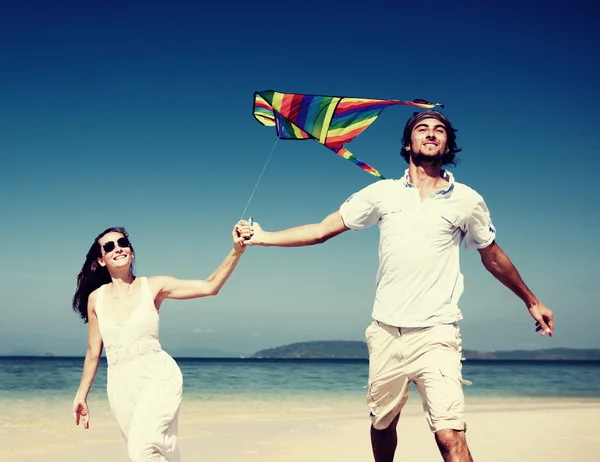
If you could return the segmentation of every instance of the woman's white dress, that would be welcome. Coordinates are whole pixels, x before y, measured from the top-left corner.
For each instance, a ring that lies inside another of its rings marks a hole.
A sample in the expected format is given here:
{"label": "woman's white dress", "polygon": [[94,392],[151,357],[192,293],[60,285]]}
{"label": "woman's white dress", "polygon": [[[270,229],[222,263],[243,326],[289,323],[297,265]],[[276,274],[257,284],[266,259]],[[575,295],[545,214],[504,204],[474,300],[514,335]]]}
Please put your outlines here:
{"label": "woman's white dress", "polygon": [[172,357],[163,351],[158,339],[159,333],[159,316],[150,292],[147,280],[144,276],[141,280],[141,292],[139,304],[127,319],[121,322],[116,322],[107,315],[104,305],[104,291],[106,286],[100,287],[97,298],[96,309],[100,330],[105,349],[108,366],[107,377],[107,391],[111,410],[127,443],[128,456],[132,462],[158,461],[163,462],[177,462],[181,460],[177,442],[178,424],[178,415],[182,398],[182,387],[183,383],[181,371]]}

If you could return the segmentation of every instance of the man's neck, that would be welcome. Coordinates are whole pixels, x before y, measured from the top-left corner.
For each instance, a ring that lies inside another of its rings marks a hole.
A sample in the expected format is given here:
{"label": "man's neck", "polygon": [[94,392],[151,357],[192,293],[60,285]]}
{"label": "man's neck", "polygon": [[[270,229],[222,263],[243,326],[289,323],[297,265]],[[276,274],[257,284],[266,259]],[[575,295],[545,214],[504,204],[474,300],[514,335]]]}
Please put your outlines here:
{"label": "man's neck", "polygon": [[411,160],[409,167],[409,179],[412,184],[419,189],[436,189],[448,183],[441,176],[441,165],[438,163],[433,164],[415,165]]}

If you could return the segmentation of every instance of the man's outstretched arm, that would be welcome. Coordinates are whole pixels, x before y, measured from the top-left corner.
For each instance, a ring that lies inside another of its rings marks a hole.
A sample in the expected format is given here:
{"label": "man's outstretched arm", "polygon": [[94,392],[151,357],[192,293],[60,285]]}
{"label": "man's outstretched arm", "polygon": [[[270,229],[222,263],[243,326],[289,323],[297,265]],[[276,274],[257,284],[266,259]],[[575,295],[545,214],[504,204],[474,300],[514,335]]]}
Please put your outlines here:
{"label": "man's outstretched arm", "polygon": [[274,232],[268,232],[263,230],[256,221],[253,225],[253,234],[251,238],[244,243],[248,245],[292,247],[307,246],[323,243],[349,229],[345,224],[338,210],[328,216],[322,221],[318,223],[304,225]]}
{"label": "man's outstretched arm", "polygon": [[536,320],[536,331],[541,331],[542,336],[547,333],[552,337],[554,329],[554,317],[552,312],[544,305],[540,302],[526,285],[516,268],[508,257],[494,240],[490,245],[479,250],[484,267],[498,280],[517,295],[526,305],[531,315]]}

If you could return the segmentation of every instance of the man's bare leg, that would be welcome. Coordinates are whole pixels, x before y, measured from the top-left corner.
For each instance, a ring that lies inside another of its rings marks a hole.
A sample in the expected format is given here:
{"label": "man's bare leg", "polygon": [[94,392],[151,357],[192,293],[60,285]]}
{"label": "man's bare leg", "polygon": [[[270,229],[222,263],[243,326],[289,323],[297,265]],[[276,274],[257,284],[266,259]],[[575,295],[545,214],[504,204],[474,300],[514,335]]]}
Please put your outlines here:
{"label": "man's bare leg", "polygon": [[386,429],[378,430],[371,426],[371,440],[373,453],[375,462],[393,462],[395,452],[397,445],[397,436],[396,427],[400,416],[398,414]]}
{"label": "man's bare leg", "polygon": [[464,431],[459,431],[452,429],[443,429],[445,430],[440,430],[435,433],[435,439],[441,454],[443,458],[444,462],[473,462],[466,440],[466,435]]}

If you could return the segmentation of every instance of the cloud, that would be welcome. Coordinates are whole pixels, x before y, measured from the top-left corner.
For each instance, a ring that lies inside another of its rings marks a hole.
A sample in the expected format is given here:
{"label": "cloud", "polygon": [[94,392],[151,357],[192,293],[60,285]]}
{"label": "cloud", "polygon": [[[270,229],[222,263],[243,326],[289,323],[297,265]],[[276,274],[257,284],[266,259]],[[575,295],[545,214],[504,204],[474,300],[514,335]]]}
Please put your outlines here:
{"label": "cloud", "polygon": [[193,331],[194,334],[201,334],[199,335],[205,334],[209,334],[209,335],[214,333],[214,330],[212,329],[206,329],[198,328],[194,328]]}

